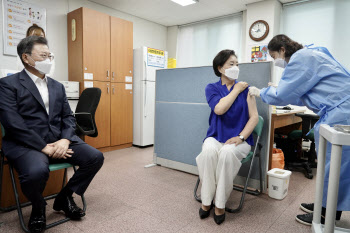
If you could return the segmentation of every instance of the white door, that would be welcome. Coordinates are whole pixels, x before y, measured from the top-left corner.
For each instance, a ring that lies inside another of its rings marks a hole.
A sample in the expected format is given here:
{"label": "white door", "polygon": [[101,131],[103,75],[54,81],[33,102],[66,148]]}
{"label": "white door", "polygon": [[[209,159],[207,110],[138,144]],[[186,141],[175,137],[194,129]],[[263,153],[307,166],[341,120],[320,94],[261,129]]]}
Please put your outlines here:
{"label": "white door", "polygon": [[142,89],[143,95],[142,117],[141,126],[142,130],[141,135],[141,142],[142,146],[150,145],[154,144],[154,128],[155,106],[155,82],[145,81],[142,82],[143,88]]}

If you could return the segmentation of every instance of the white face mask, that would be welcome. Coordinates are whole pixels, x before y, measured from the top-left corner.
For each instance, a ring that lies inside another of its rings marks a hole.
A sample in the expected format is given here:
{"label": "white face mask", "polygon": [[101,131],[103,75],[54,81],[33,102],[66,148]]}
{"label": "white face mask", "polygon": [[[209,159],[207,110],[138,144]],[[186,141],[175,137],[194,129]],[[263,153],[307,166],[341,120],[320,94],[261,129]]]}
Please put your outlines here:
{"label": "white face mask", "polygon": [[275,66],[282,68],[285,68],[287,66],[287,62],[284,60],[286,59],[278,58],[274,61]]}
{"label": "white face mask", "polygon": [[225,76],[229,78],[230,80],[234,80],[238,79],[239,74],[239,70],[238,66],[233,66],[233,67],[226,69],[225,70]]}
{"label": "white face mask", "polygon": [[50,73],[51,68],[53,63],[52,62],[48,57],[46,60],[42,61],[35,61],[32,57],[31,59],[35,62],[35,66],[33,66],[28,63],[31,66],[37,70],[38,70],[38,72],[42,74],[46,74]]}

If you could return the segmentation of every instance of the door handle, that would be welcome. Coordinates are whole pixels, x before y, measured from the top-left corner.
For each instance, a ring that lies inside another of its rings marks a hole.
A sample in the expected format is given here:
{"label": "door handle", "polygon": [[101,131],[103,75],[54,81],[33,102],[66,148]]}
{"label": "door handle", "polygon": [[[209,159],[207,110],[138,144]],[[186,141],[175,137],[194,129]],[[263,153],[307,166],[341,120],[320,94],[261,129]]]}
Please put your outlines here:
{"label": "door handle", "polygon": [[145,75],[145,79],[147,82],[147,65],[145,60],[144,62],[145,73],[144,77]]}
{"label": "door handle", "polygon": [[107,79],[109,79],[109,70],[107,70]]}
{"label": "door handle", "polygon": [[115,91],[115,88],[113,87],[112,92],[114,95]]}
{"label": "door handle", "polygon": [[116,73],[112,72],[112,78],[114,81],[115,74]]}
{"label": "door handle", "polygon": [[109,87],[107,83],[107,93],[109,93]]}
{"label": "door handle", "polygon": [[144,95],[144,117],[147,117],[146,104],[147,106],[147,81],[145,82]]}

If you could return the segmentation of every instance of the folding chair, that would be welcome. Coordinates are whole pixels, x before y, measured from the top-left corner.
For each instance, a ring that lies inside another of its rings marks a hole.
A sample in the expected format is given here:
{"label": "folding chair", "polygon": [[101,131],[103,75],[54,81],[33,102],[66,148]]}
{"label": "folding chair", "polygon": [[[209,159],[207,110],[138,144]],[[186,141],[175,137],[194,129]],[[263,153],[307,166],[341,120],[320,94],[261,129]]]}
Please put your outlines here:
{"label": "folding chair", "polygon": [[[12,164],[7,161],[5,161],[4,155],[2,151],[1,152],[0,177],[0,181],[2,181],[3,170],[3,166],[8,163],[9,168],[12,185],[13,187],[16,204],[15,206],[9,207],[2,210],[7,211],[17,209],[18,214],[20,222],[22,229],[26,232],[31,232],[27,229],[22,212],[22,207],[26,207],[32,204],[28,202],[21,204],[19,200],[19,196],[17,186],[15,181],[14,170]],[[67,168],[72,167],[73,167],[75,173],[76,171],[76,167],[69,163],[58,163],[56,164],[50,164],[49,167],[50,172],[53,171],[64,169],[64,175],[63,179],[62,188],[64,187],[66,183],[67,173]],[[47,225],[46,229],[56,226],[65,222],[69,221],[71,219],[66,217],[66,218],[57,221]],[[86,204],[85,199],[83,194],[81,197],[82,198],[83,208],[84,212],[86,209]],[[44,200],[48,200],[56,197],[58,195],[56,194],[48,196],[44,198],[46,199]],[[5,136],[5,132],[1,124],[2,135]],[[2,185],[0,183],[0,195],[1,193],[1,187]]]}
{"label": "folding chair", "polygon": [[[95,112],[98,106],[101,94],[101,90],[98,88],[87,88],[81,93],[81,98],[78,103],[76,115],[77,127],[76,133],[79,135],[84,135],[92,137],[96,137],[98,135],[96,126],[95,121]],[[0,209],[3,211],[9,211],[17,209],[18,214],[20,222],[22,228],[25,232],[29,232],[24,221],[22,211],[22,207],[26,207],[32,204],[28,202],[20,204],[17,186],[15,180],[13,168],[11,164],[7,161],[5,161],[5,157],[2,150],[0,150],[1,155],[0,164],[0,200],[1,200],[3,168],[4,164],[8,164],[10,172],[10,175],[15,197],[16,205],[6,208]],[[67,178],[67,168],[72,167],[76,173],[76,167],[69,163],[56,163],[54,164],[50,164],[49,167],[50,172],[53,171],[64,169],[64,175],[63,179],[62,188],[65,186]],[[50,224],[46,225],[46,229],[48,229],[68,221],[71,219],[66,217],[66,218],[57,221]],[[83,194],[81,197],[83,205],[83,210],[86,211],[86,202]],[[44,199],[47,200],[54,198],[58,195],[56,194],[45,197]],[[2,136],[5,137],[5,131],[2,125],[0,124],[1,128]]]}
{"label": "folding chair", "polygon": [[[249,168],[248,175],[247,175],[244,187],[242,187],[234,185],[232,189],[240,191],[242,192],[242,194],[239,206],[237,208],[233,209],[227,207],[224,209],[228,212],[232,213],[239,212],[241,209],[243,205],[245,197],[245,194],[248,193],[256,196],[261,194],[263,189],[262,176],[262,169],[261,160],[259,157],[259,164],[260,186],[260,190],[256,189],[257,190],[251,190],[247,189],[253,165],[254,158],[257,156],[260,156],[260,153],[262,146],[259,142],[260,142],[260,137],[262,132],[264,121],[264,120],[260,115],[259,117],[259,121],[253,132],[254,135],[256,135],[256,140],[254,149],[248,154],[246,158],[241,161],[242,164],[249,162],[250,162],[250,166]],[[198,198],[197,192],[200,181],[200,177],[198,177],[194,190],[194,196],[197,201],[201,203],[201,200],[199,196]]]}

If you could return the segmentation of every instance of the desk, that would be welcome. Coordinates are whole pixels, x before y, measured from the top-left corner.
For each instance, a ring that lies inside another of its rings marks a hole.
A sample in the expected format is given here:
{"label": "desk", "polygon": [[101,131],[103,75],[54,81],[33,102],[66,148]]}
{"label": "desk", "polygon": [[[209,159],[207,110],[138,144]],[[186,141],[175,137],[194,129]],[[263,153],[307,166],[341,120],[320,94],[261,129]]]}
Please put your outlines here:
{"label": "desk", "polygon": [[280,114],[273,113],[271,116],[271,130],[270,135],[269,156],[269,165],[268,170],[272,169],[271,168],[272,156],[273,145],[274,141],[275,129],[277,129],[288,126],[285,130],[289,132],[295,129],[301,129],[301,126],[302,118],[295,116],[296,113],[300,113],[306,111],[304,110],[293,110],[287,113],[278,113]]}

